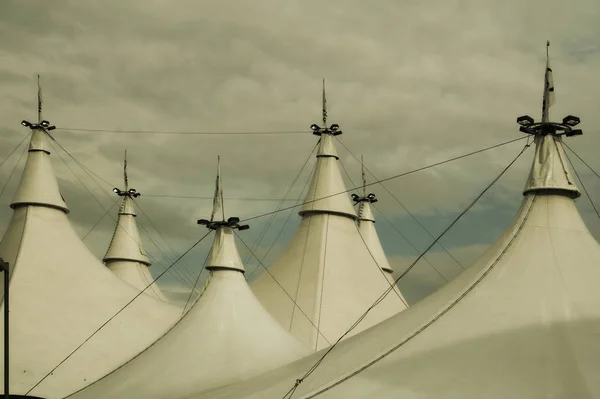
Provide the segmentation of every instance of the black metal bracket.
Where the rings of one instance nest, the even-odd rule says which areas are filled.
[[[320,136],[325,133],[327,134],[331,134],[335,136],[342,134],[342,131],[338,129],[340,128],[338,124],[332,124],[329,128],[325,127],[323,128],[313,123],[310,127],[314,135]]]
[[[40,130],[44,132],[46,134],[53,140],[55,140],[53,136],[49,134],[49,131],[55,130],[57,126],[51,125],[50,126],[50,122],[46,120],[43,120],[39,123],[32,123],[26,120],[22,120],[21,125],[29,128],[32,130]]]
[[[224,221],[210,221],[206,219],[201,219],[196,222],[201,225],[205,225],[208,229],[215,230],[221,227],[228,227],[232,229],[237,229],[240,231],[246,230],[250,228],[249,225],[239,225],[240,219],[237,217],[230,217],[227,221],[223,220]]]
[[[373,203],[378,202],[378,200],[375,195],[376,194],[371,193],[366,196],[362,197],[357,195],[358,194],[352,194],[350,198],[354,201],[354,205],[358,204],[362,202],[366,202]]]
[[[113,188],[113,192],[117,194],[119,196],[126,196],[133,199],[133,198],[137,198],[142,195],[134,189],[132,188],[126,191],[121,190],[117,188]]]
[[[550,134],[556,136],[564,135],[567,137],[582,135],[583,131],[580,129],[572,129],[580,123],[580,118],[572,115],[569,115],[563,119],[562,123],[552,122],[535,122],[534,119],[527,115],[517,117],[517,122],[520,126],[519,130],[524,133],[536,136],[544,136]]]

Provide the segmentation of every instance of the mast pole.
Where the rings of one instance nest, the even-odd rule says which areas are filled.
[[[323,124],[326,129],[327,126],[327,112],[326,95],[325,82],[325,78],[323,78],[322,89],[322,118]]]
[[[0,258],[0,271],[4,272],[4,342],[4,399],[10,399],[9,388],[9,264],[2,259],[4,258]]]
[[[38,124],[40,124],[42,120],[42,94],[40,82],[40,76],[41,75],[37,74],[37,78],[38,94],[37,98],[38,102]]]
[[[223,222],[225,220],[224,203],[223,191],[221,177],[220,157],[220,155],[218,155],[218,177],[220,189],[220,194],[221,208],[222,218]]]
[[[363,197],[366,197],[366,177],[364,163],[363,155],[361,155],[361,161],[362,175],[362,179],[363,187],[362,185],[363,193]]]
[[[124,177],[125,191],[128,191],[129,187],[128,186],[127,165],[127,150],[125,150],[124,159]]]
[[[543,123],[549,123],[549,107],[553,104],[552,99],[554,88],[552,78],[552,69],[550,68],[549,55],[549,48],[551,42],[547,41],[546,46],[546,52],[547,58],[545,75],[544,90],[543,97],[542,120]]]

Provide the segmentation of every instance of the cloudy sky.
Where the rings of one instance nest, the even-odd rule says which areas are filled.
[[[559,1],[382,1],[244,0],[226,1],[62,1],[0,0],[0,159],[4,159],[27,132],[18,125],[21,119],[36,119],[36,72],[43,77],[44,117],[60,128],[53,133],[68,153],[103,179],[91,178],[59,147],[53,154],[54,167],[77,230],[94,253],[101,258],[111,237],[116,210],[111,188],[122,185],[122,157],[127,148],[131,185],[141,192],[139,222],[145,231],[144,241],[155,262],[155,275],[206,232],[194,222],[210,213],[217,153],[221,155],[227,214],[247,218],[275,210],[316,143],[307,126],[320,120],[321,80],[327,78],[329,120],[340,124],[344,132],[337,144],[349,188],[358,185],[361,170],[355,156],[364,155],[367,167],[377,178],[385,178],[452,157],[519,137],[515,117],[527,113],[539,119],[545,57],[545,41],[550,39],[557,101],[551,112],[558,120],[568,113],[581,116],[585,136],[567,140],[570,147],[598,171],[600,60],[600,3],[595,0]],[[371,187],[379,197],[377,223],[383,244],[397,271],[401,271],[455,216],[513,159],[525,143],[521,141],[488,152]],[[529,150],[441,242],[465,267],[507,227],[518,206],[533,150]],[[462,269],[438,246],[400,284],[412,302],[455,276]],[[257,241],[270,217],[253,219],[251,230],[242,233],[245,242],[262,258],[282,231],[265,260],[268,264],[286,245],[299,221],[295,210],[278,214],[262,241]],[[0,233],[5,229],[11,214],[9,206],[24,163],[24,143],[0,169],[0,221]],[[207,241],[192,251],[162,285],[184,298],[189,288],[179,286],[181,279],[192,285],[206,254]],[[597,178],[571,155],[590,196],[600,205],[600,184]],[[600,222],[585,195],[577,203],[592,232],[600,238]],[[312,158],[300,174],[287,199],[298,199],[314,163]],[[160,134],[156,131],[214,134]],[[221,133],[282,133],[278,134],[225,134]]]

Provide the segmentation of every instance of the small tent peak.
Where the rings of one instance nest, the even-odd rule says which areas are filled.
[[[128,177],[127,172],[127,153],[125,150],[124,167],[124,188],[126,189],[122,190],[117,187],[113,188],[113,192],[119,196],[124,198],[123,199],[119,213],[119,215],[130,215],[136,217],[134,206],[134,199],[140,197],[142,194],[135,189],[129,187]]]
[[[215,230],[215,237],[208,257],[206,270],[233,270],[243,272],[244,274],[245,270],[235,244],[234,233],[236,229],[241,231],[249,229],[249,225],[239,225],[240,221],[239,217],[230,217],[225,221],[225,217],[223,199],[223,193],[220,170],[220,157],[218,157],[216,184],[215,193],[213,201],[213,208],[210,220],[206,219],[201,219],[197,221],[198,224],[206,226],[209,230]],[[222,220],[218,221],[213,220],[219,212],[222,216]]]
[[[125,191],[118,188],[113,188],[113,192],[120,197],[122,197],[122,200],[118,215],[118,219],[114,234],[106,254],[103,260],[107,265],[111,262],[121,261],[138,262],[146,266],[150,266],[151,264],[143,247],[135,219],[136,215],[134,203],[134,199],[142,195],[134,189],[129,187],[127,172],[127,161],[125,157],[124,164],[124,175]]]
[[[378,201],[374,193],[370,193],[366,196],[359,196],[356,194],[352,194],[352,199],[355,205],[359,204],[358,217],[359,222],[368,221],[375,222],[375,220],[370,205]]]
[[[367,183],[363,157],[361,155],[362,175],[362,195],[354,194],[351,195],[351,199],[354,201],[354,205],[359,205],[358,216],[359,223],[362,221],[370,221],[374,223],[375,219],[372,212],[370,204],[378,202],[378,200],[375,195],[376,194],[371,193],[367,194],[366,189]]]
[[[548,55],[549,42],[546,43],[547,57],[542,106],[542,120],[537,122],[527,114],[517,118],[517,122],[520,126],[519,130],[524,133],[533,136],[536,147],[536,151],[529,178],[525,187],[524,194],[532,192],[551,194],[561,194],[574,198],[578,198],[581,194],[574,181],[562,145],[563,138],[583,135],[583,130],[574,128],[580,123],[580,118],[572,115],[565,116],[561,122],[550,122],[549,109],[555,102],[554,83]]]

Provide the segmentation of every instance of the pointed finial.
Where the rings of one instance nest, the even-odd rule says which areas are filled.
[[[125,150],[124,157],[124,179],[125,189],[127,192],[129,187],[128,185],[127,166],[127,150]]]
[[[363,191],[363,197],[366,197],[366,178],[364,162],[363,155],[361,155],[361,163],[362,175],[362,179],[363,187],[362,185]]]
[[[562,119],[562,123],[550,122],[549,115],[549,109],[555,102],[555,96],[552,70],[549,59],[549,50],[550,42],[547,40],[546,45],[547,58],[545,74],[545,79],[542,109],[542,117],[541,122],[536,122],[533,118],[528,115],[524,115],[517,118],[517,122],[520,126],[519,130],[524,133],[536,136],[544,136],[550,134],[556,136],[564,135],[568,137],[583,135],[582,129],[572,129],[580,123],[580,117],[569,115]]]
[[[322,89],[322,118],[324,126],[327,126],[327,112],[326,93],[325,82],[325,78],[323,78]]]
[[[223,197],[223,192],[221,179],[220,166],[220,154],[217,157],[217,171],[215,192],[213,200],[213,208],[210,220],[213,223],[215,215],[220,211],[222,215],[222,221],[226,220],[225,219]]]
[[[128,184],[127,165],[127,150],[125,150],[124,161],[124,178],[125,190],[121,190],[118,188],[113,188],[113,192],[119,196],[126,197],[133,199],[138,197],[142,194],[138,192],[133,188],[130,189]]]
[[[213,201],[213,209],[211,215],[210,220],[204,219],[197,220],[197,224],[204,225],[209,229],[216,230],[221,227],[228,227],[232,229],[245,230],[249,229],[249,225],[239,225],[240,220],[239,217],[230,217],[225,221],[225,216],[223,202],[223,193],[220,172],[220,155],[217,158],[217,171],[216,186]],[[214,218],[219,210],[222,215],[222,221],[215,221]]]
[[[548,40],[546,47],[547,53],[547,58],[545,76],[545,81],[543,99],[542,122],[549,122],[549,109],[555,102],[554,86],[553,79],[552,70],[550,66],[549,55],[549,49],[550,43]]]
[[[342,134],[339,124],[333,124],[327,128],[327,104],[326,97],[325,80],[323,77],[322,98],[322,115],[323,127],[313,123],[310,127],[314,135],[320,136],[324,133],[333,134],[331,135],[335,136]]]
[[[37,79],[38,93],[37,97],[38,105],[38,123],[39,125],[42,121],[42,92],[40,82],[40,76],[41,75],[37,74]]]
[[[379,201],[377,199],[374,193],[370,193],[367,196],[366,189],[367,182],[366,179],[366,169],[365,169],[363,156],[361,155],[362,179],[362,197],[356,194],[352,194],[351,197],[355,204],[355,205],[361,203],[365,202],[374,203]]]
[[[57,128],[49,123],[51,122],[46,120],[42,120],[42,94],[40,82],[40,76],[41,75],[37,74],[37,79],[38,91],[37,95],[38,109],[38,123],[32,123],[26,120],[22,120],[21,125],[22,125],[33,130],[40,130],[47,134],[50,138],[55,139],[48,133]]]

